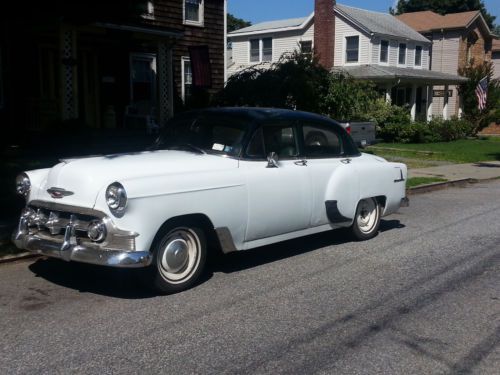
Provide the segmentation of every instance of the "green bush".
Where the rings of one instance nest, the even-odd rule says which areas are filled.
[[[390,123],[379,128],[378,136],[386,142],[407,143],[422,143],[447,142],[464,138],[471,134],[473,126],[468,121],[460,119],[454,118],[450,120],[445,120],[437,118],[427,123],[418,122],[410,123]]]

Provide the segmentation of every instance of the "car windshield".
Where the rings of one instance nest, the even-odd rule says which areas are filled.
[[[243,141],[249,129],[249,120],[238,117],[218,115],[216,114],[188,114],[176,117],[168,123],[163,134],[159,137],[154,146],[155,149],[180,149],[193,152],[206,153],[212,153],[239,157],[243,146]]]

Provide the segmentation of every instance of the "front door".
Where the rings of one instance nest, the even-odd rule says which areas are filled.
[[[271,237],[308,228],[311,214],[310,183],[307,167],[297,157],[299,152],[296,126],[281,120],[273,123],[266,124],[256,131],[247,150],[248,158],[240,162],[240,167],[247,178],[248,198],[248,221],[245,242]],[[269,167],[265,156],[275,151],[279,158],[278,167]]]

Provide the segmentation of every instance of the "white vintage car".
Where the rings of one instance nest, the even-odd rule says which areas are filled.
[[[26,197],[27,203],[12,239],[19,248],[65,260],[117,267],[144,267],[151,283],[159,291],[169,293],[183,290],[193,285],[202,273],[207,256],[207,248],[219,248],[225,253],[249,249],[340,227],[349,227],[357,240],[366,240],[377,235],[381,217],[393,213],[408,202],[405,195],[406,165],[391,163],[379,157],[360,153],[344,129],[330,119],[309,113],[274,109],[226,108],[190,112],[174,118],[150,150],[142,152],[63,160],[52,168],[29,171],[17,177],[17,191]]]

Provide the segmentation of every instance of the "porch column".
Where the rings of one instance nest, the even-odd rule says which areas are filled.
[[[392,86],[391,84],[387,84],[385,88],[385,99],[388,104],[391,104],[392,102],[391,94],[392,90]]]
[[[60,67],[61,87],[61,114],[62,120],[76,119],[79,116],[78,111],[78,90],[77,67],[77,53],[76,30],[68,25],[63,24],[60,26],[59,37],[61,63]]]
[[[417,86],[416,84],[412,84],[411,89],[410,108],[411,117],[411,121],[414,122],[416,118],[416,96]]]
[[[458,118],[462,119],[464,110],[463,107],[463,99],[458,90],[458,88],[457,87],[458,105],[459,105],[458,112]]]
[[[172,49],[165,42],[158,42],[158,78],[159,96],[158,100],[159,108],[158,115],[159,113],[159,126],[164,127],[168,119],[172,117],[174,112],[173,91],[173,60]]]
[[[445,85],[444,88],[444,98],[443,111],[442,115],[443,119],[447,120],[448,118],[448,109],[449,97],[448,95],[449,85]]]
[[[433,116],[433,86],[427,86],[427,121],[431,121]]]

